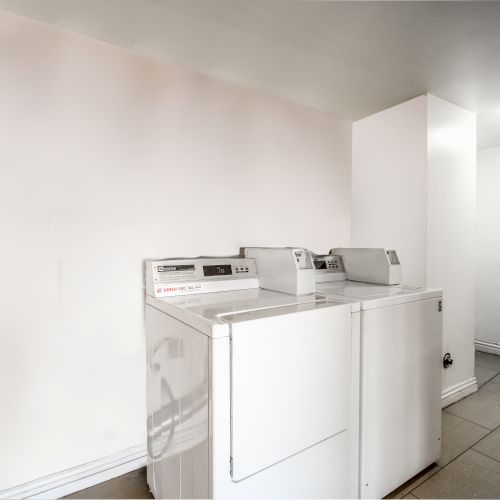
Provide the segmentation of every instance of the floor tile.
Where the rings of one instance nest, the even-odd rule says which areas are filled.
[[[491,392],[495,394],[500,395],[500,383],[497,383],[492,380],[493,381],[491,381],[487,383],[483,386],[484,390]],[[500,379],[497,381],[500,382]]]
[[[463,420],[462,418],[457,416],[450,413],[443,409],[441,413],[442,417],[442,433],[450,429],[458,423],[462,422]]]
[[[439,471],[441,468],[435,464],[432,464],[421,472],[388,495],[384,498],[393,499],[398,499],[407,498],[411,491],[415,489],[419,485],[424,482]]]
[[[483,439],[475,445],[474,445],[473,449],[482,453],[500,462],[500,427]],[[500,498],[500,491],[499,496]]]
[[[437,463],[442,468],[487,435],[490,431],[472,422],[450,414],[453,417],[458,420],[452,423],[446,413],[448,412],[442,412],[443,419],[442,430],[442,445],[441,456]]]
[[[484,367],[480,365],[476,365],[475,370],[475,374],[478,386],[480,387],[498,375],[498,371],[493,369]]]
[[[498,375],[491,380],[491,381],[495,383],[500,384],[500,374]]]
[[[410,493],[410,494],[407,495],[402,498],[406,499],[415,499],[419,497],[417,497]]]
[[[481,388],[479,391],[452,405],[446,408],[446,411],[460,417],[473,422],[481,426],[489,429],[493,429],[500,425],[500,396]]]
[[[469,450],[438,472],[425,482],[416,488],[412,493],[419,498],[500,498],[500,463],[473,450]]]
[[[476,351],[475,356],[475,361],[476,365],[482,366],[487,368],[494,369],[500,372],[500,356],[498,355]]]
[[[149,490],[146,480],[146,468],[142,468],[118,477],[104,482],[64,497],[64,498],[85,499],[149,499],[153,498]]]

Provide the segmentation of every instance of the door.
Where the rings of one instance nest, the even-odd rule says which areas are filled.
[[[441,424],[442,316],[439,305],[440,298],[363,311],[361,319],[362,328],[361,443],[361,491],[364,498],[382,498],[439,458]]]
[[[233,480],[238,481],[347,429],[350,423],[351,389],[351,306],[342,304],[334,305],[311,303],[302,305],[234,315],[227,319],[231,327],[231,472]]]

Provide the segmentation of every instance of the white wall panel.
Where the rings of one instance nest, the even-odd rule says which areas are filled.
[[[476,186],[476,127],[474,114],[431,95],[419,97],[359,121],[353,124],[352,209],[352,245],[394,248],[398,251],[402,265],[404,284],[444,288],[443,351],[451,353],[455,360],[453,366],[443,372],[443,393],[448,393],[465,385],[473,387],[474,367],[474,249]]]
[[[427,141],[426,122],[427,113],[425,96],[421,96],[408,102],[368,117],[353,124],[352,217],[352,246],[357,247],[377,247],[397,249],[402,264],[403,282],[416,285],[424,284],[426,279],[426,164],[427,160],[426,145]]]
[[[444,294],[443,335],[443,351],[451,353],[455,363],[448,369],[443,370],[443,389],[462,383],[474,376],[474,330],[475,245],[476,195],[476,119],[475,114],[429,94],[428,98],[428,165],[427,188],[427,286],[443,288]]]
[[[500,147],[479,150],[477,160],[477,243],[476,308],[476,339],[486,343],[490,348],[492,352],[500,353],[500,310],[498,297],[499,293],[500,273],[500,166]]]
[[[295,245],[321,249],[349,245],[351,126],[331,115],[216,81],[182,69],[165,66],[118,48],[5,13],[0,13],[0,251],[1,301],[0,332],[0,390],[5,406],[0,415],[0,490],[123,450],[145,441],[145,357],[143,319],[142,260],[150,257],[234,254],[242,245]]]

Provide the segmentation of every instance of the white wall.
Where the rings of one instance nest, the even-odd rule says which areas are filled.
[[[427,112],[425,95],[353,123],[352,180],[352,245],[356,247],[379,247],[396,249],[402,263],[403,283],[422,285],[426,283],[426,196],[427,132],[426,128]]]
[[[402,263],[403,283],[444,288],[443,340],[443,352],[450,352],[454,359],[453,367],[443,371],[443,393],[447,402],[475,388],[474,373],[474,276],[475,166],[475,114],[432,96],[422,96],[357,122],[353,124],[352,207],[352,246],[376,246],[397,249]]]
[[[455,363],[448,369],[443,370],[443,389],[448,389],[466,382],[474,377],[474,326],[475,264],[476,177],[476,121],[475,114],[429,94],[428,99],[428,166],[427,191],[427,286],[443,288],[444,297],[443,334],[443,351],[451,353]]]
[[[350,244],[350,183],[351,125],[326,114],[222,83],[176,68],[166,67],[114,47],[7,14],[0,13],[0,224],[1,244],[0,389],[3,405],[0,415],[0,490],[116,452],[145,441],[145,359],[143,322],[142,259],[151,257],[234,254],[243,245],[300,245],[320,250]]]
[[[477,160],[477,241],[476,308],[476,338],[480,348],[500,354],[500,321],[499,292],[498,283],[500,283],[500,207],[500,147],[479,150]]]

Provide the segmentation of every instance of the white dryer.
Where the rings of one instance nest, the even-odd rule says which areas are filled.
[[[442,290],[396,285],[383,285],[346,280],[351,272],[357,281],[368,280],[390,283],[399,279],[400,267],[396,252],[380,249],[343,249],[336,255],[314,256],[317,277],[316,292],[340,300],[356,300],[360,302],[361,314],[360,495],[365,498],[382,498],[438,459],[441,450],[442,307]]]
[[[148,416],[148,485],[156,498],[295,498],[356,497],[358,493],[359,367],[359,306],[348,301],[344,303],[313,294],[298,296],[261,289],[254,259],[234,258],[206,259],[153,260],[146,263],[147,390]]]

